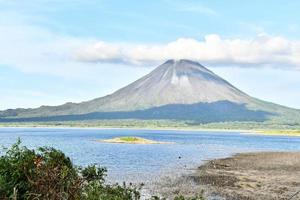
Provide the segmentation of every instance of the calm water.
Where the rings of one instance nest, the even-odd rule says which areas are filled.
[[[239,152],[260,151],[300,151],[300,137],[262,136],[223,132],[207,132],[173,131],[143,130],[95,129],[67,129],[33,128],[0,128],[0,145],[7,147],[13,144],[19,136],[23,143],[29,147],[34,148],[40,146],[50,146],[55,147],[61,150],[71,157],[74,163],[78,165],[99,164],[108,168],[109,172],[109,180],[114,181],[121,181],[142,182],[153,181],[162,174],[175,173],[179,174],[188,172],[199,165],[203,161],[215,158],[225,157]],[[112,144],[95,142],[94,139],[106,139],[121,136],[137,136],[152,140],[174,142],[175,144],[138,145],[128,144]]]

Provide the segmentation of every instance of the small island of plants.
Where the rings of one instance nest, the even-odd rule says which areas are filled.
[[[151,140],[139,137],[116,137],[116,138],[100,140],[96,140],[100,142],[111,143],[117,143],[134,144],[171,144],[171,142],[164,142]]]

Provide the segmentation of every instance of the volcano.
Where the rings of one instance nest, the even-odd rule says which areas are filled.
[[[243,92],[197,62],[181,59],[183,60],[169,60],[164,63],[145,76],[107,96],[80,103],[68,103],[58,106],[44,106],[34,109],[12,109],[0,112],[0,121],[61,121],[107,119],[145,119],[186,120],[195,121],[200,123],[245,121],[250,122],[280,121],[282,123],[298,123],[300,118],[300,111],[295,109],[290,108],[267,102],[254,98]]]

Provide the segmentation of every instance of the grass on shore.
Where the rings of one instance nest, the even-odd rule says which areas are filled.
[[[153,129],[168,130],[172,129],[177,130],[263,130],[267,129],[272,130],[300,130],[300,124],[287,123],[283,124],[272,122],[223,122],[207,123],[203,123],[192,121],[170,120],[141,120],[130,119],[126,120],[96,120],[74,121],[62,121],[40,122],[4,122],[0,122],[0,127],[62,127],[85,128],[118,128],[149,129]]]
[[[259,130],[255,132],[259,133],[257,134],[270,135],[286,136],[300,136],[300,130]]]
[[[0,127],[34,127],[47,128],[45,127],[54,128],[100,128],[109,129],[113,128],[136,129],[142,129],[165,130],[174,130],[197,131],[226,131],[249,132],[264,135],[269,135],[278,136],[282,135],[289,136],[300,136],[300,124],[280,124],[268,122],[223,122],[202,124],[189,121],[165,120],[93,120],[89,121],[83,121],[45,122],[28,122],[8,123],[0,122]]]

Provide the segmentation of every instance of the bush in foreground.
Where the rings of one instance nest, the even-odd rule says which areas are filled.
[[[4,153],[0,158],[0,199],[6,200],[11,199],[17,200],[17,199],[66,200],[140,200],[140,187],[125,184],[121,185],[117,184],[113,185],[109,185],[105,183],[106,168],[91,166],[84,168],[75,167],[69,158],[62,152],[53,148],[39,148],[36,150],[32,150],[20,145],[20,140]],[[181,196],[174,199],[176,200],[186,200]],[[196,197],[191,200],[202,200],[202,197]],[[153,200],[160,200],[160,197],[152,197]]]

